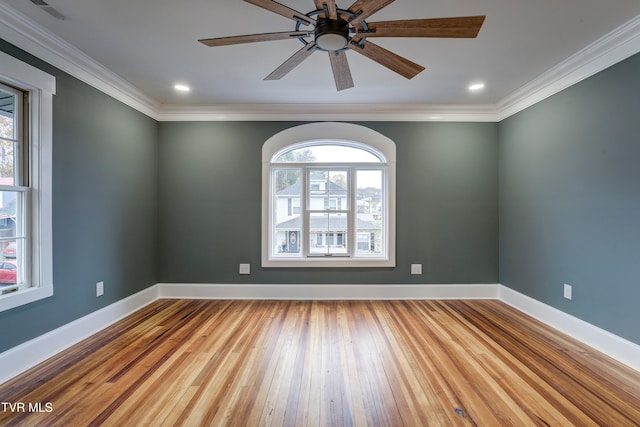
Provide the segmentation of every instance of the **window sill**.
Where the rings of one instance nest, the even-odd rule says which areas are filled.
[[[53,296],[53,286],[43,286],[43,287],[23,289],[0,296],[0,312],[4,311],[43,299]]]
[[[380,267],[395,267],[395,260],[383,259],[378,258],[374,259],[357,259],[342,257],[314,257],[310,258],[290,259],[270,259],[262,260],[262,267],[267,268],[276,268],[280,267],[285,268],[360,268],[367,267],[371,268]]]

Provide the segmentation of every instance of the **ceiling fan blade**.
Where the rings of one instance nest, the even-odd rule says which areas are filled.
[[[309,17],[302,13],[288,7],[275,1],[271,0],[243,0],[245,1],[290,19],[297,21],[302,21],[306,25],[315,22],[314,19]]]
[[[318,9],[323,9],[325,5],[326,5],[328,13],[328,17],[331,19],[336,20],[337,18],[337,13],[335,0],[314,0],[315,5],[317,10]]]
[[[359,14],[350,22],[354,25],[367,18],[376,12],[390,4],[396,0],[356,0],[348,9],[349,12],[356,14]]]
[[[468,16],[466,17],[404,20],[392,21],[368,22],[368,31],[359,34],[364,37],[425,37],[448,38],[476,38],[486,16]]]
[[[257,42],[277,40],[292,39],[309,35],[308,31],[295,31],[291,32],[280,32],[246,35],[225,37],[204,39],[198,40],[199,42],[211,47],[232,45]]]
[[[367,40],[363,42],[361,46],[353,43],[348,44],[350,49],[361,54],[370,59],[409,79],[414,77],[426,68],[377,45],[374,44]]]
[[[328,52],[331,65],[337,90],[340,91],[354,87],[354,85],[347,58],[345,51],[341,50],[342,51],[332,51]]]
[[[315,42],[310,42],[283,63],[263,80],[279,80],[291,71],[301,63],[314,52],[316,47]]]

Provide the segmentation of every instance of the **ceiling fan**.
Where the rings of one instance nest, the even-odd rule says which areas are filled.
[[[279,80],[291,71],[317,50],[328,52],[336,86],[338,91],[354,87],[353,81],[346,54],[348,49],[363,55],[372,60],[409,79],[423,71],[424,67],[377,45],[371,42],[369,38],[384,37],[476,38],[486,16],[479,16],[370,22],[365,21],[370,16],[393,2],[395,0],[357,0],[347,9],[341,9],[337,7],[335,0],[314,0],[316,9],[308,13],[304,14],[272,0],[243,0],[295,21],[294,31],[277,32],[204,39],[197,40],[209,47],[288,39],[298,39],[304,46],[266,77],[265,80]]]

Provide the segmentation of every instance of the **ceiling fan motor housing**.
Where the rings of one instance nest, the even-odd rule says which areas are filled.
[[[314,33],[316,46],[325,51],[338,51],[346,48],[349,41],[349,23],[342,19],[335,20],[324,18],[318,18]]]

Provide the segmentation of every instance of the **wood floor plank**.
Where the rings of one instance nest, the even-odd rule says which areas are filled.
[[[593,362],[589,354],[594,352],[566,337],[531,319],[521,328],[517,327],[518,323],[517,319],[524,320],[517,312],[498,314],[482,311],[481,317],[477,313],[466,317],[467,320],[477,322],[484,318],[502,322],[501,334],[497,334],[495,329],[491,329],[493,339],[501,345],[525,360],[527,365],[536,372],[542,383],[547,384],[561,394],[564,402],[561,406],[574,405],[578,410],[571,413],[582,415],[574,421],[581,424],[586,419],[596,420],[602,425],[632,425],[637,424],[640,417],[639,407],[632,408],[633,401],[615,402],[616,398],[612,398],[611,393],[619,397],[621,381],[610,379],[608,374],[602,374],[603,370],[616,363],[607,363],[602,366]],[[636,413],[631,419],[624,414]],[[599,355],[598,360],[605,360],[604,355]],[[571,393],[565,393],[567,388],[571,388]],[[589,371],[590,375],[584,375],[585,370]],[[637,386],[632,393],[637,394]]]
[[[527,366],[519,361],[516,355],[495,344],[491,337],[487,336],[482,329],[476,328],[464,319],[459,317],[453,307],[456,303],[452,303],[445,309],[448,311],[470,330],[474,332],[474,337],[483,342],[491,350],[481,355],[487,370],[493,378],[498,378],[502,386],[511,395],[517,395],[521,398],[529,400],[530,404],[523,408],[530,418],[540,417],[553,425],[583,425],[589,420],[580,414],[572,404]],[[567,409],[564,413],[557,409]],[[549,406],[548,402],[556,402]],[[572,416],[566,418],[566,413]],[[513,373],[508,375],[504,373]]]
[[[79,426],[372,426],[539,426],[640,425],[640,374],[499,301],[244,301],[158,300],[114,325],[0,386],[1,401],[24,406],[24,410],[0,410],[0,426],[42,425]]]

